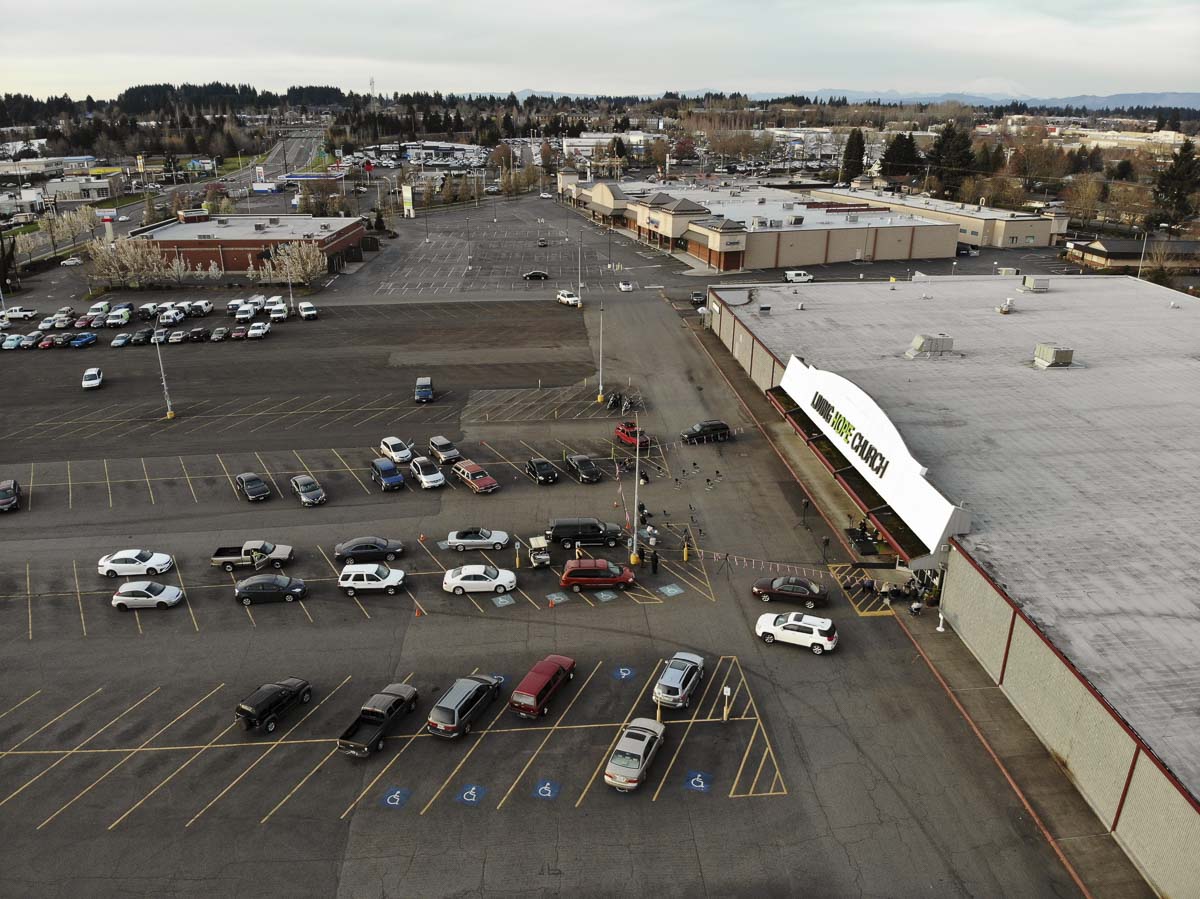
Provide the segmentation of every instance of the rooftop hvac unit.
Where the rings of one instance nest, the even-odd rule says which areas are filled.
[[[910,360],[919,357],[929,357],[945,355],[951,353],[953,349],[953,339],[950,335],[943,333],[935,335],[917,334],[904,354]]]
[[[1024,275],[1022,281],[1022,289],[1031,292],[1047,292],[1050,288],[1050,282],[1048,277],[1041,277],[1030,275]]]
[[[785,210],[789,210],[793,209],[795,204],[792,202],[784,202],[781,207]]]
[[[789,224],[795,226],[799,226],[803,225],[804,221],[804,216],[801,216],[792,216],[789,220]]]
[[[777,220],[773,219],[769,221],[769,228],[782,228],[783,224],[782,220]]]
[[[759,196],[756,201],[758,205],[766,205],[766,197]]]
[[[1040,343],[1036,345],[1034,363],[1038,368],[1043,369],[1054,367],[1068,367],[1072,365],[1073,359],[1073,349],[1049,343]]]
[[[228,226],[228,218],[217,218],[216,222],[218,226]]]
[[[765,316],[770,315],[772,307],[768,304],[761,304],[758,308],[759,314]]]
[[[324,231],[330,230],[330,224],[326,222],[320,223],[320,229]]]
[[[266,231],[266,224],[261,222],[254,223],[254,228],[256,232]]]
[[[847,214],[846,219],[847,223],[856,223],[860,220],[857,214],[851,213],[852,214]]]
[[[753,216],[751,220],[751,228],[759,228],[766,227],[767,218],[759,216]]]
[[[210,240],[215,239],[215,235],[211,234],[198,234],[196,239],[203,240]]]
[[[303,239],[314,239],[316,235],[312,232],[307,232],[303,234]]]
[[[268,219],[269,224],[274,225],[279,225],[281,220],[277,217],[272,217]]]

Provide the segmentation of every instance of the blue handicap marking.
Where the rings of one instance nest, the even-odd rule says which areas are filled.
[[[497,679],[502,686],[506,681],[506,676],[502,674],[493,672],[491,674],[492,677]]]
[[[611,674],[614,679],[619,680],[628,680],[633,678],[636,673],[636,669],[628,666],[618,666],[613,668]]]
[[[515,600],[511,595],[507,594],[493,594],[490,599],[497,608],[501,608],[515,604]]]
[[[467,784],[459,790],[454,800],[468,806],[477,807],[481,804],[483,799],[487,792],[486,788],[480,785],[474,784]]]
[[[609,602],[616,599],[619,595],[616,591],[603,590],[595,592],[594,596],[602,602]]]
[[[688,771],[685,778],[685,788],[692,791],[707,793],[711,791],[713,783],[713,779],[710,773],[698,771]]]
[[[674,583],[669,583],[658,588],[658,592],[668,597],[678,596],[684,592],[684,588]]]
[[[388,808],[398,809],[404,807],[411,796],[412,790],[405,788],[393,787],[386,792],[380,800],[380,804]]]
[[[569,594],[561,592],[557,592],[546,595],[547,602],[557,605],[567,602],[571,598]]]
[[[446,540],[437,541],[437,545],[440,549],[445,550],[449,550],[449,544]]]
[[[533,797],[545,800],[553,800],[557,798],[561,789],[561,785],[557,782],[544,779],[538,781],[532,793]]]

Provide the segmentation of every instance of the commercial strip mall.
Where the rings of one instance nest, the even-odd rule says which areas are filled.
[[[961,276],[904,282],[711,287],[705,314],[707,324],[790,426],[778,425],[797,457],[811,461],[803,477],[857,508],[878,530],[896,567],[938,587],[945,621],[1055,757],[1104,825],[1161,895],[1197,895],[1200,823],[1200,601],[1187,569],[1200,555],[1200,301],[1129,277],[1014,278]]]

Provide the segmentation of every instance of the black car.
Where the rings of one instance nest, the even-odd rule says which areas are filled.
[[[271,494],[270,488],[259,475],[253,472],[244,472],[235,477],[235,489],[246,497],[250,501],[259,501],[267,499]]]
[[[568,467],[580,483],[595,483],[600,481],[602,477],[601,470],[589,456],[581,454],[574,454],[566,456],[566,463]]]
[[[210,342],[221,342],[225,340],[229,333],[229,329],[224,327],[218,327],[213,330],[210,336]]]
[[[306,704],[310,701],[312,693],[311,685],[304,679],[290,677],[281,680],[277,683],[265,684],[261,686],[235,708],[235,719],[245,731],[259,726],[268,733],[274,732],[277,726],[277,719],[284,715],[296,705]]]
[[[482,715],[499,693],[502,679],[488,675],[471,675],[459,679],[435,702],[427,721],[427,732],[441,737],[452,738],[469,735],[473,722]]]
[[[304,598],[307,594],[307,588],[303,580],[278,573],[253,575],[235,584],[235,599],[243,605],[248,605],[267,602],[290,602]]]
[[[555,466],[546,459],[538,457],[530,459],[526,464],[525,471],[538,484],[552,484],[557,482],[559,473]]]
[[[335,560],[341,564],[352,564],[357,562],[394,561],[403,551],[403,544],[399,541],[373,536],[366,536],[345,541],[335,546]]]
[[[537,240],[537,245],[539,248],[548,246],[548,239],[544,237],[539,237]]]
[[[129,342],[132,345],[148,345],[151,337],[153,333],[153,329],[139,329],[134,333]]]
[[[546,271],[538,270],[534,270],[526,273],[522,276],[524,280],[530,281],[531,280],[548,280],[549,276]]]
[[[732,434],[730,426],[725,421],[715,420],[706,420],[697,423],[680,433],[680,440],[685,443],[692,444],[714,441],[723,441],[729,439]]]
[[[828,590],[823,586],[807,578],[795,576],[785,576],[774,578],[763,578],[755,581],[752,587],[751,594],[765,602],[776,600],[801,602],[808,609],[828,603]]]
[[[14,511],[20,508],[21,492],[18,481],[11,479],[0,481],[0,511]]]
[[[197,327],[190,330],[188,337],[189,341],[194,342],[205,342],[210,339],[211,333],[208,328],[201,327]]]

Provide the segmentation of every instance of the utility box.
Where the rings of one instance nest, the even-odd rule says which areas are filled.
[[[1040,343],[1036,345],[1034,363],[1038,368],[1043,369],[1054,367],[1067,367],[1072,366],[1074,349],[1050,343]]]
[[[1022,286],[1023,290],[1031,292],[1047,292],[1049,289],[1050,281],[1048,277],[1025,275],[1022,281]]]
[[[917,334],[913,339],[908,350],[903,354],[909,359],[946,355],[952,352],[954,343],[953,337],[943,332],[936,335]]]

